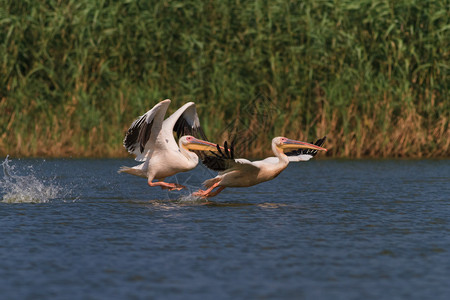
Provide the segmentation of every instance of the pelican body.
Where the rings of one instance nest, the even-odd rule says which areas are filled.
[[[215,196],[219,193],[226,187],[247,187],[271,180],[278,176],[288,165],[290,161],[289,157],[284,152],[284,150],[290,150],[299,151],[299,149],[304,150],[317,151],[307,155],[314,154],[318,151],[326,151],[326,149],[317,145],[289,139],[284,137],[277,137],[272,140],[272,150],[276,157],[271,157],[258,161],[250,161],[246,159],[234,159],[234,155],[232,147],[229,150],[225,142],[224,153],[218,148],[219,155],[209,156],[202,161],[207,167],[220,172],[217,176],[211,179],[207,180],[202,184],[208,189],[199,191],[193,194],[202,197],[211,197]],[[301,152],[296,155],[306,155],[305,153]],[[217,190],[213,192],[214,188],[218,188]]]
[[[217,151],[216,145],[191,135],[195,135],[205,137],[200,125],[194,102],[186,103],[168,118],[164,120],[167,109],[171,101],[167,99],[157,104],[150,110],[135,120],[130,127],[127,132],[124,139],[124,147],[132,154],[136,155],[136,160],[143,163],[133,167],[124,167],[120,168],[119,173],[126,173],[142,177],[147,178],[149,186],[159,186],[164,189],[177,190],[184,188],[184,186],[177,184],[164,182],[165,178],[181,172],[185,172],[191,170],[197,166],[199,160],[197,154],[190,151]],[[177,132],[179,140],[177,145],[174,136],[173,131]],[[157,179],[157,183],[152,181]]]

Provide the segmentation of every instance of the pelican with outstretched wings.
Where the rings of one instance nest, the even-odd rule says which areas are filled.
[[[218,145],[217,150],[218,154],[207,156],[203,159],[203,163],[209,168],[220,172],[217,176],[202,183],[208,189],[196,191],[193,195],[203,197],[214,197],[226,187],[247,187],[271,180],[278,176],[288,165],[290,161],[310,160],[318,151],[328,151],[320,146],[325,142],[325,138],[319,140],[314,144],[289,139],[285,137],[277,137],[272,140],[272,150],[276,157],[271,157],[258,161],[250,161],[246,159],[235,159],[233,145],[230,148],[225,141],[223,152]],[[284,153],[284,150],[291,150],[290,152]],[[213,191],[216,187],[217,191]]]
[[[163,182],[165,178],[176,174],[180,172],[185,172],[194,169],[197,165],[199,160],[197,154],[191,151],[217,151],[216,145],[207,141],[204,133],[201,127],[197,113],[195,103],[191,102],[185,104],[169,117],[163,120],[171,100],[167,99],[157,104],[143,115],[138,118],[132,123],[125,136],[123,143],[128,152],[136,156],[136,160],[143,163],[133,167],[121,167],[118,173],[126,173],[142,177],[147,178],[149,186],[159,186],[164,189],[178,190],[186,187],[175,183],[171,183]],[[178,143],[175,141],[174,132],[177,132]]]

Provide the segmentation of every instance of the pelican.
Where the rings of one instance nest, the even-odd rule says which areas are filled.
[[[250,161],[246,159],[234,159],[233,145],[229,149],[225,141],[224,152],[217,148],[220,155],[210,156],[205,157],[203,163],[209,168],[220,172],[218,175],[211,179],[207,180],[202,184],[208,189],[196,191],[193,195],[203,197],[212,197],[217,195],[226,187],[249,187],[275,178],[286,168],[290,161],[289,157],[284,152],[284,150],[293,150],[290,156],[307,155],[314,156],[319,151],[327,151],[327,149],[321,147],[310,143],[289,139],[285,137],[275,137],[272,141],[272,150],[276,157],[271,157],[258,161]],[[325,139],[319,140],[315,143],[323,143]],[[298,161],[303,157],[297,157]],[[213,192],[214,188],[218,188],[217,190]],[[291,161],[295,161],[294,157]]]
[[[302,149],[298,149],[288,152],[283,153],[287,156],[288,156],[289,162],[293,162],[308,161],[315,156],[318,152],[318,150],[314,149],[304,148],[300,148]],[[314,144],[315,145],[321,147],[325,143],[326,137],[325,135],[323,138],[317,140]],[[278,157],[269,157],[265,159],[263,161],[275,163],[278,161]]]
[[[118,172],[122,172],[146,178],[150,187],[159,186],[163,189],[175,190],[179,190],[186,187],[175,183],[164,182],[165,178],[176,174],[180,172],[186,172],[196,167],[198,163],[198,155],[190,150],[205,151],[217,151],[217,145],[198,138],[199,137],[206,139],[200,124],[196,110],[195,103],[191,102],[185,104],[169,117],[165,120],[163,120],[171,100],[167,99],[157,104],[143,115],[138,118],[132,123],[125,136],[123,143],[128,152],[136,156],[135,160],[143,163],[133,167],[121,167]],[[174,137],[173,131],[176,131],[179,139],[177,144]],[[159,180],[154,183],[153,180]]]

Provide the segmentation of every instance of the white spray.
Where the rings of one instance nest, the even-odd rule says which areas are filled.
[[[32,167],[28,167],[27,174],[25,175],[18,175],[14,165],[10,165],[10,161],[7,156],[1,165],[3,169],[4,176],[0,180],[0,202],[9,203],[46,203],[53,199],[60,197],[62,193],[62,189],[52,182],[49,182],[36,178]]]

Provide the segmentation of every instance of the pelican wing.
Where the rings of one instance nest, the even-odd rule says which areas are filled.
[[[201,129],[199,118],[196,110],[196,106],[194,102],[188,102],[180,108],[168,118],[164,122],[163,126],[164,130],[173,132],[172,131],[176,132],[178,138],[185,135],[191,135],[195,137],[200,139],[207,140],[206,136],[202,128]]]
[[[307,161],[314,157],[317,153],[318,152],[317,150],[307,149],[299,149],[297,150],[296,150],[285,153],[288,157],[290,162]],[[324,143],[326,139],[326,135],[322,138],[317,140],[317,141],[313,144],[321,147]]]
[[[136,155],[136,160],[141,161],[145,160],[145,155],[148,150],[147,144],[150,138],[152,131],[160,130],[164,115],[171,100],[166,100],[161,102],[156,105],[150,110],[143,115],[136,119],[131,125],[127,132],[123,141],[123,144],[130,154]]]
[[[210,169],[217,171],[223,171],[232,167],[232,164],[235,162],[233,144],[229,148],[225,140],[223,152],[218,144],[216,145],[218,153],[210,151],[210,155],[205,155],[201,158],[204,165]]]
[[[246,168],[257,169],[257,167],[250,161],[246,159],[234,159],[234,148],[233,142],[229,148],[226,141],[224,144],[223,151],[218,144],[217,147],[218,153],[210,152],[210,155],[202,157],[202,161],[204,165],[211,169],[215,171],[223,172],[227,172],[234,169],[241,169]]]

